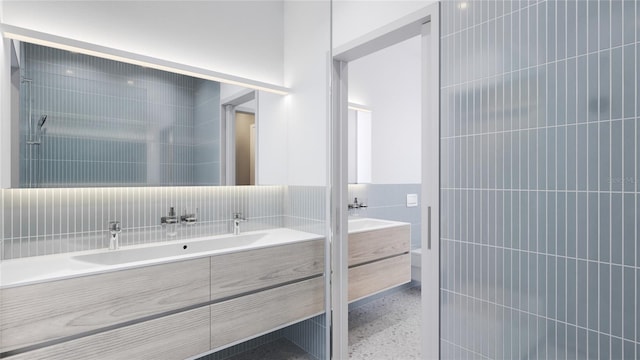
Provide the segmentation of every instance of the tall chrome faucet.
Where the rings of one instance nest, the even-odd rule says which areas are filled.
[[[242,216],[242,213],[238,212],[237,212],[233,214],[233,231],[234,235],[239,235],[240,233],[240,222],[243,222],[248,220]]]
[[[110,221],[109,224],[110,237],[109,242],[109,250],[117,250],[119,247],[119,235],[121,231],[121,225],[119,221]]]

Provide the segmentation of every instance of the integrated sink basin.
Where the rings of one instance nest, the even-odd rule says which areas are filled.
[[[239,235],[227,234],[151,243],[147,244],[124,246],[118,250],[110,250],[106,248],[77,252],[13,259],[0,262],[0,289],[11,287],[102,273],[198,258],[244,251],[324,238],[324,236],[286,228],[270,229],[243,233]]]
[[[256,243],[267,236],[267,233],[253,233],[249,234],[237,235],[227,237],[192,241],[177,242],[152,246],[145,246],[98,253],[73,256],[75,260],[102,265],[113,265],[150,260],[183,255],[200,253],[238,247],[249,246]]]

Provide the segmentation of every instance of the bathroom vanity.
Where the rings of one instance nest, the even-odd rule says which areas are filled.
[[[103,250],[28,258],[6,261],[0,264],[2,272],[0,315],[0,357],[12,359],[87,359],[96,357],[132,359],[187,358],[225,347],[316,315],[324,311],[324,238],[313,234],[282,228],[234,236],[228,235],[143,246],[134,246],[115,251]],[[149,259],[148,253],[157,255]]]
[[[407,283],[411,281],[410,236],[410,224],[408,223],[368,218],[349,219],[348,241],[349,253],[348,261],[349,303],[382,291]]]

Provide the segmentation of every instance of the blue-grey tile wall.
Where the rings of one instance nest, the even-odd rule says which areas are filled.
[[[639,90],[640,4],[637,0],[596,1],[589,0],[479,1],[443,1],[441,11],[441,150],[442,157],[441,278],[441,342],[443,358],[597,358],[634,359],[640,357],[640,242],[638,238],[640,231],[640,150]]]
[[[28,187],[184,185],[219,185],[219,168],[220,164],[219,83],[36,45],[24,42],[22,77],[31,81],[23,82],[21,89],[21,112],[20,187]],[[34,125],[43,114],[48,115],[40,145],[27,145],[29,111]]]
[[[421,184],[350,184],[348,187],[348,199],[351,204],[357,196],[359,202],[363,202],[368,206],[357,211],[351,211],[350,216],[378,218],[396,221],[406,222],[411,224],[411,245],[412,249],[421,248],[421,220],[420,218]],[[406,207],[406,194],[417,194],[419,203],[417,207]]]

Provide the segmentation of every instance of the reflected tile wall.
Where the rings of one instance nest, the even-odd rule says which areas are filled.
[[[442,207],[441,226],[441,341],[443,358],[568,358],[635,359],[640,357],[640,240],[640,187],[639,122],[640,84],[640,2],[632,0],[600,1],[530,1],[464,1],[444,1],[441,14]]]
[[[21,84],[21,109],[20,186],[25,187],[114,186],[219,184],[219,83],[27,43],[23,43],[23,60],[22,77],[31,81]],[[48,115],[41,137],[29,138],[28,123],[30,109],[33,129],[37,129],[38,119],[44,114]],[[39,140],[40,145],[26,145],[28,140]]]

